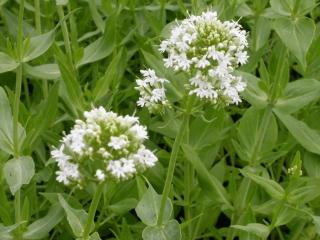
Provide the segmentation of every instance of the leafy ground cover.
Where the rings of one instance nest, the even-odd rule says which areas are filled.
[[[203,239],[230,240],[268,239],[313,240],[320,239],[320,107],[320,34],[319,27],[320,9],[318,0],[193,0],[189,1],[105,0],[42,0],[0,0],[0,240],[45,239],[69,239],[96,240],[100,239],[187,240]],[[215,22],[203,31],[203,36],[194,43],[192,27],[196,20],[184,24],[183,20],[209,12],[216,12],[220,21],[237,21],[246,32],[245,40],[237,30],[221,33]],[[207,73],[222,66],[222,57],[229,59],[225,73],[212,72],[215,85],[226,76],[239,83],[236,93],[226,93],[227,86],[213,85],[217,92],[191,82],[196,73],[207,81]],[[174,44],[163,43],[175,34],[179,36],[177,25],[191,32],[186,38],[187,46],[178,46],[180,54],[188,48],[186,58],[196,57],[195,61],[182,66],[180,62],[170,63],[168,59],[178,51],[169,51]],[[197,58],[208,44],[216,47],[212,52],[210,61]],[[157,85],[144,84],[146,80],[155,81]],[[150,68],[155,72],[139,72]],[[156,86],[159,91],[149,93]],[[240,91],[241,101],[236,97]]]

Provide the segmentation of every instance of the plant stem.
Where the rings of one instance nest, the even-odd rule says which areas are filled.
[[[35,21],[36,31],[39,36],[42,32],[41,27],[41,15],[40,0],[34,0],[35,12]],[[44,99],[48,97],[48,85],[47,81],[48,80],[42,79],[42,87]]]
[[[57,11],[59,16],[59,20],[63,22],[61,24],[61,28],[63,36],[65,49],[70,62],[71,63],[73,63],[72,51],[70,43],[69,35],[67,26],[66,21],[62,21],[63,20],[64,16],[64,11],[62,6],[60,5],[57,6]]]
[[[34,0],[35,12],[35,22],[37,34],[41,34],[41,19],[40,4],[40,0]]]
[[[89,240],[90,231],[94,223],[94,219],[97,208],[103,191],[105,185],[102,183],[100,183],[97,188],[94,196],[91,202],[88,215],[87,222],[84,231],[83,236],[83,240]]]
[[[188,126],[188,122],[191,110],[192,110],[192,102],[190,97],[188,95],[187,99],[186,110],[183,116],[183,119],[176,137],[173,145],[172,150],[170,157],[168,169],[162,196],[157,224],[158,226],[162,225],[163,218],[166,202],[169,195],[170,190],[173,178],[175,166],[181,143],[182,143],[183,137],[185,133]]]
[[[19,13],[18,24],[17,47],[17,54],[19,65],[16,71],[16,76],[15,95],[13,109],[13,137],[14,157],[19,157],[20,153],[19,132],[19,120],[18,122],[19,116],[19,107],[21,91],[22,82],[23,68],[22,64],[23,44],[23,26],[24,4],[24,0],[20,0]],[[14,203],[15,211],[15,221],[18,225],[21,220],[21,199],[20,188],[15,194],[15,199]],[[17,236],[17,240],[21,240],[21,229],[19,225],[16,230]]]

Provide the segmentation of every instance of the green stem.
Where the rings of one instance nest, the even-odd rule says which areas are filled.
[[[16,76],[15,95],[13,109],[13,137],[14,153],[15,157],[18,157],[20,155],[20,151],[19,136],[18,129],[19,121],[18,123],[19,113],[19,107],[21,91],[22,79],[23,69],[22,64],[20,64],[17,69],[16,72]]]
[[[40,0],[34,0],[35,12],[35,21],[36,31],[39,36],[42,32],[41,27],[41,15]],[[42,87],[44,99],[48,97],[48,84],[47,80],[43,79],[42,80]]]
[[[99,184],[97,188],[94,196],[91,202],[88,215],[86,226],[85,225],[83,236],[83,240],[89,240],[90,231],[94,223],[94,219],[97,208],[103,191],[105,185],[102,183],[100,184]]]
[[[21,0],[20,3],[18,23],[17,47],[17,54],[19,65],[16,71],[16,76],[15,95],[13,109],[13,134],[14,156],[19,158],[20,152],[19,134],[18,130],[19,124],[18,118],[19,120],[19,107],[22,83],[23,67],[21,62],[23,53],[23,26],[24,4],[24,0]],[[14,203],[15,211],[15,222],[19,224],[21,221],[21,199],[20,188],[15,194],[15,199]],[[19,225],[16,231],[17,235],[17,240],[21,240],[21,229]]]
[[[35,22],[37,34],[41,34],[41,19],[40,4],[40,0],[34,0],[35,12]]]
[[[192,106],[191,98],[188,95],[187,100],[187,104],[186,111],[184,114],[183,119],[176,137],[173,146],[172,151],[170,157],[168,169],[162,196],[157,224],[158,226],[162,225],[163,218],[166,202],[169,195],[172,182],[174,173],[175,166],[180,146],[182,142],[185,132],[188,127],[188,122]]]
[[[67,26],[66,21],[62,21],[64,19],[64,11],[62,6],[60,5],[57,6],[57,11],[61,22],[62,20],[61,27],[64,41],[64,43],[67,55],[69,59],[70,63],[73,63],[72,59],[73,59],[72,55],[72,51],[70,42],[68,30]]]

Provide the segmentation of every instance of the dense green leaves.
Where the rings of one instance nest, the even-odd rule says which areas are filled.
[[[318,239],[320,235],[319,199],[320,157],[320,123],[320,76],[319,3],[314,0],[204,1],[157,1],[153,0],[85,1],[66,0],[46,1],[0,0],[1,11],[0,32],[0,170],[0,240],[27,239],[95,240],[110,239],[128,240],[132,239],[155,240],[235,239],[244,240],[279,239],[305,240]],[[193,97],[180,144],[174,144],[182,120],[186,113],[186,91],[191,74],[164,67],[165,59],[168,55],[159,51],[160,42],[171,35],[173,26],[178,26],[184,18],[213,8],[221,20],[237,21],[247,32],[249,61],[235,70],[235,74],[241,76],[247,87],[241,94],[242,101],[236,105],[217,105]],[[69,133],[75,120],[84,118],[84,111],[101,106],[122,115],[128,114],[136,116],[149,133],[145,146],[152,150],[159,160],[154,167],[131,179],[117,182],[108,177],[96,213],[88,213],[98,183],[94,171],[96,165],[103,169],[108,168],[108,161],[101,161],[101,156],[89,155],[78,161],[85,161],[89,166],[80,173],[86,179],[78,185],[70,184],[65,186],[56,179],[60,172],[50,152],[61,145],[60,139]],[[152,68],[158,76],[169,79],[164,86],[171,106],[153,114],[136,105],[140,94],[136,89],[136,79],[141,78],[140,69]],[[162,223],[159,223],[160,204],[173,147],[177,157]],[[14,128],[18,124],[18,139],[13,140]],[[81,145],[81,132],[73,141]],[[94,227],[86,230],[87,223],[94,223]],[[100,144],[108,144],[109,135]]]

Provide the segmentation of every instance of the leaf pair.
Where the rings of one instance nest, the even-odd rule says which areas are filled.
[[[179,223],[175,220],[170,220],[172,216],[173,207],[170,199],[167,199],[166,204],[164,209],[163,220],[163,226],[157,226],[157,224],[162,196],[157,194],[150,184],[148,189],[145,193],[135,209],[137,214],[143,223],[148,226],[143,230],[142,236],[144,240],[170,240],[174,239],[177,240],[181,239],[181,232]]]

